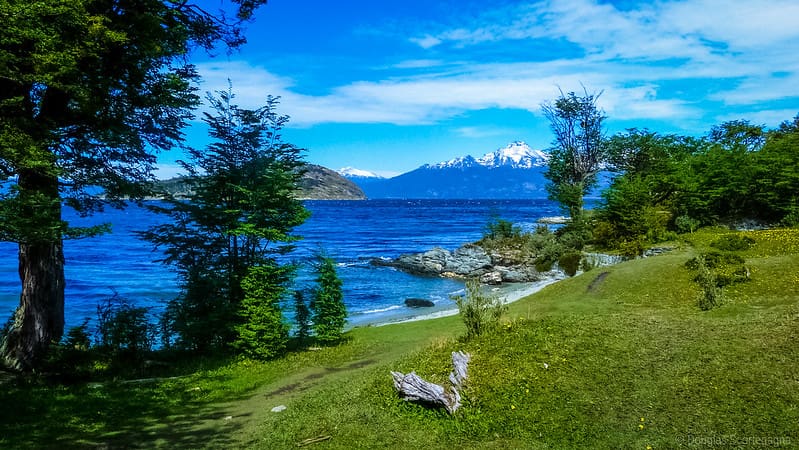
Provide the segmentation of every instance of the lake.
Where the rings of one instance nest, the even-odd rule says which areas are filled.
[[[399,320],[421,313],[403,305],[406,298],[426,298],[435,302],[437,306],[428,312],[454,307],[449,296],[463,292],[463,283],[456,280],[413,276],[388,267],[372,266],[369,261],[375,258],[393,258],[404,253],[422,252],[436,246],[451,250],[480,238],[488,221],[497,216],[515,223],[524,229],[535,229],[537,218],[561,214],[556,204],[547,200],[368,200],[364,201],[308,201],[304,203],[313,215],[295,232],[303,238],[290,258],[302,265],[296,283],[301,286],[312,283],[313,277],[309,263],[321,248],[337,261],[339,275],[344,283],[344,293],[351,326]],[[123,210],[110,209],[89,218],[81,218],[69,210],[64,212],[65,219],[77,227],[107,222],[113,225],[112,233],[97,237],[65,242],[66,274],[66,300],[65,311],[67,327],[79,325],[84,318],[95,319],[98,303],[116,293],[136,304],[153,308],[155,314],[178,293],[178,280],[170,267],[156,262],[162,255],[149,244],[137,238],[134,234],[166,219],[141,207],[133,205]],[[17,270],[17,245],[12,243],[0,243],[0,313],[5,321],[17,306],[20,286]],[[288,305],[287,315],[292,316]]]

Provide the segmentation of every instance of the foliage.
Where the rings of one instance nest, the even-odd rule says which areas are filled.
[[[749,236],[738,234],[725,234],[710,243],[710,246],[720,250],[730,252],[746,250],[750,248],[755,242],[755,240]]]
[[[307,340],[310,335],[312,322],[311,321],[311,312],[305,300],[304,292],[298,290],[294,292],[294,296],[295,326],[296,324],[295,336],[301,345]]]
[[[601,94],[590,94],[586,91],[582,97],[573,92],[563,93],[554,102],[542,106],[543,113],[550,123],[550,127],[555,136],[552,146],[549,150],[548,171],[544,174],[549,181],[547,188],[550,199],[557,201],[568,211],[572,220],[578,220],[582,214],[583,204],[583,197],[596,183],[596,177],[605,159],[604,149],[602,145],[604,113],[597,107],[596,102]]]
[[[242,303],[246,296],[242,282],[252,267],[275,266],[274,256],[292,251],[291,242],[299,239],[290,232],[308,217],[308,212],[293,195],[302,172],[303,162],[298,148],[281,140],[280,130],[289,118],[276,114],[278,99],[268,96],[264,106],[255,110],[242,109],[233,103],[234,95],[230,90],[207,95],[214,112],[204,114],[213,142],[204,150],[190,149],[190,160],[180,163],[188,173],[187,182],[194,187],[187,201],[167,200],[166,206],[156,205],[150,209],[169,215],[171,221],[155,227],[142,234],[144,238],[165,249],[166,257],[164,262],[175,266],[182,280],[183,292],[170,305],[168,318],[173,321],[170,327],[178,333],[178,346],[202,350],[227,345],[236,339],[236,328],[246,316],[241,314]]]
[[[273,265],[262,265],[250,267],[248,275],[242,280],[242,287],[244,294],[239,314],[242,319],[242,323],[236,327],[237,337],[233,345],[252,359],[269,359],[282,355],[285,351],[289,335],[289,326],[284,322],[280,302],[285,295],[287,290],[286,285],[290,278],[289,269]]]
[[[45,448],[55,442],[64,447],[76,447],[99,441],[110,447],[240,447],[293,448],[309,437],[335,435],[325,446],[335,448],[481,449],[486,448],[670,448],[707,446],[700,439],[734,447],[741,436],[773,436],[772,442],[787,448],[799,440],[795,364],[799,351],[795,343],[799,314],[795,295],[799,262],[799,230],[785,229],[747,232],[757,243],[743,253],[758,276],[750,282],[725,288],[726,306],[704,313],[692,304],[697,288],[682,265],[692,252],[703,252],[725,229],[700,230],[689,238],[697,245],[662,255],[611,266],[599,290],[587,291],[595,276],[565,279],[509,306],[507,321],[497,331],[466,341],[455,339],[463,331],[459,316],[352,330],[347,343],[264,362],[238,359],[232,356],[172,358],[168,370],[151,376],[163,377],[139,383],[102,382],[74,384],[5,378],[0,395],[1,404],[26,406],[0,409],[0,446],[23,449]],[[399,399],[386,371],[415,372],[436,382],[445,382],[451,368],[446,362],[454,349],[470,352],[469,385],[457,420],[435,411],[414,407]],[[198,421],[197,417],[222,408],[235,417],[251,417],[234,427],[222,420]],[[275,404],[286,404],[289,409],[280,415],[268,412]]]
[[[497,217],[493,217],[487,224],[483,235],[483,239],[492,240],[513,239],[521,237],[521,229],[509,221]]]
[[[746,261],[743,257],[737,254],[728,252],[709,251],[702,253],[698,256],[691,259],[685,263],[685,267],[695,272],[694,281],[699,284],[702,291],[699,301],[699,307],[703,310],[709,310],[719,305],[721,301],[722,288],[737,283],[745,282],[750,280],[750,269],[745,265]],[[732,235],[727,234],[711,242],[711,246],[720,242],[730,242],[725,238]],[[740,238],[738,242],[747,242],[750,238],[746,237]]]
[[[140,360],[145,354],[151,350],[156,330],[150,319],[147,308],[134,306],[126,299],[115,295],[108,298],[97,306],[98,323],[97,328],[97,345],[104,350],[109,351],[117,361],[131,361]]]
[[[498,296],[483,292],[479,281],[475,279],[471,279],[466,282],[466,291],[465,295],[452,297],[458,307],[461,319],[466,326],[467,332],[466,338],[471,339],[494,331],[499,328],[500,319],[507,308],[503,301]]]
[[[346,320],[347,314],[343,299],[342,280],[337,276],[335,261],[330,257],[320,254],[316,266],[317,286],[313,291],[310,307],[313,313],[313,330],[317,341],[328,344],[340,341]]]
[[[676,212],[673,207],[676,194],[681,191],[681,174],[685,163],[701,144],[696,140],[670,135],[663,135],[645,130],[631,129],[608,138],[605,145],[613,171],[617,173],[608,189],[602,192],[602,200],[597,213],[597,228],[594,236],[596,244],[609,248],[626,248],[625,253],[639,257],[645,242],[655,243],[669,239],[673,220]],[[698,228],[698,220],[683,215],[679,223],[692,229]],[[632,251],[636,247],[641,247],[641,251]]]
[[[564,272],[568,276],[574,276],[577,272],[580,267],[580,263],[582,258],[582,253],[575,251],[570,251],[561,255],[558,260],[558,265]]]
[[[706,311],[714,308],[720,304],[721,300],[721,288],[715,272],[707,263],[705,257],[697,257],[693,265],[697,273],[694,279],[699,285],[701,289],[701,294],[699,298],[698,305],[701,310]]]
[[[63,334],[63,279],[62,238],[96,234],[107,228],[71,229],[61,216],[63,203],[87,215],[109,204],[122,207],[128,198],[140,199],[147,193],[146,182],[151,181],[157,152],[182,147],[182,131],[199,100],[192,85],[199,76],[186,57],[196,47],[212,50],[219,41],[233,48],[243,43],[240,26],[264,0],[238,0],[236,21],[209,13],[191,2],[144,0],[131,5],[103,0],[3,2],[4,25],[0,31],[0,183],[6,184],[0,195],[0,239],[20,243],[20,265],[41,270],[24,270],[18,317],[2,345],[4,359],[16,368],[33,369],[51,341],[58,342]]]
[[[675,219],[675,226],[677,231],[681,233],[692,233],[698,229],[701,224],[700,221],[687,215],[681,215]]]

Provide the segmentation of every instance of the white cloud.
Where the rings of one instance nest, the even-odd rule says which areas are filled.
[[[429,35],[419,38],[411,38],[410,40],[414,43],[425,49],[428,49],[439,45],[442,41],[438,38]]]
[[[290,126],[308,126],[320,123],[360,123],[429,124],[470,111],[494,108],[520,109],[538,113],[542,103],[556,97],[559,90],[605,90],[599,104],[614,118],[692,120],[704,114],[698,104],[708,101],[755,107],[763,102],[795,97],[799,78],[799,61],[796,57],[799,32],[792,19],[799,16],[799,2],[784,0],[743,1],[739,0],[694,0],[646,3],[625,10],[593,0],[562,0],[519,4],[491,11],[469,23],[411,38],[423,51],[419,58],[403,60],[373,72],[387,77],[371,80],[367,77],[327,88],[325,92],[304,93],[293,79],[275,74],[266,68],[238,61],[203,64],[198,66],[206,81],[203,89],[226,89],[229,77],[242,107],[260,107],[267,94],[281,96],[281,112],[291,115]],[[491,44],[493,49],[507,49],[512,40],[566,41],[582,49],[582,53],[537,62],[523,61],[496,63],[469,51],[470,45]],[[673,87],[675,83],[688,83],[687,93]],[[464,62],[471,56],[477,61]],[[403,70],[392,73],[391,68]]]
[[[758,125],[764,125],[768,128],[776,128],[783,122],[790,121],[799,114],[799,108],[794,109],[776,109],[759,111],[752,113],[748,113],[744,116],[737,114],[726,114],[716,117],[716,122],[721,122],[739,120],[747,120],[752,123]]]
[[[478,139],[490,137],[496,137],[510,135],[520,135],[522,131],[508,128],[502,128],[487,126],[478,126],[480,127],[469,126],[465,127],[458,127],[452,130],[453,132],[462,137],[474,139]]]

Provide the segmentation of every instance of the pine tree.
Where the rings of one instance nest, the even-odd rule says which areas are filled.
[[[302,291],[295,291],[294,296],[295,321],[296,327],[295,336],[301,345],[307,340],[310,335],[311,327],[311,312],[306,303],[304,295]]]
[[[166,256],[164,262],[176,266],[183,283],[183,294],[169,305],[174,328],[178,333],[177,346],[199,350],[227,345],[237,339],[236,327],[245,319],[240,313],[246,294],[243,281],[254,267],[276,267],[275,256],[289,252],[298,237],[292,235],[293,229],[308,217],[308,212],[295,195],[304,164],[298,148],[281,140],[280,129],[288,119],[275,112],[279,99],[269,96],[264,106],[256,110],[241,109],[233,103],[234,95],[229,89],[207,97],[215,111],[204,116],[214,140],[206,149],[190,149],[190,160],[182,163],[189,176],[185,181],[193,188],[186,201],[170,200],[167,207],[153,206],[152,209],[169,215],[173,219],[142,234],[144,238],[165,249]]]
[[[263,265],[250,268],[248,275],[241,281],[242,289],[245,294],[241,304],[240,315],[242,319],[242,323],[236,327],[237,337],[233,345],[249,357],[257,359],[270,359],[284,354],[289,336],[289,327],[284,321],[280,303],[287,290],[288,270],[274,265]]]
[[[334,260],[328,256],[320,255],[317,265],[317,286],[314,291],[311,306],[313,313],[313,329],[317,340],[322,343],[333,343],[340,340],[346,320],[347,314],[343,299],[342,282],[337,274]]]

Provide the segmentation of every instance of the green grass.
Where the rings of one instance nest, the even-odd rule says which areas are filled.
[[[511,305],[501,331],[468,341],[458,338],[466,332],[457,317],[352,330],[348,342],[337,347],[292,354],[284,359],[267,363],[211,360],[187,377],[148,383],[63,386],[38,382],[5,382],[0,398],[3,407],[0,447],[26,448],[88,446],[151,448],[294,448],[308,438],[327,438],[308,447],[324,449],[377,448],[628,448],[632,449],[799,447],[799,349],[799,229],[751,232],[756,245],[741,252],[752,272],[752,281],[724,287],[721,306],[705,313],[696,306],[700,292],[684,262],[707,249],[723,230],[705,230],[686,237],[689,242],[671,253],[603,268],[552,285],[537,294]],[[394,392],[389,370],[414,371],[431,381],[444,382],[450,369],[449,352],[464,349],[473,355],[463,406],[454,416],[400,400]],[[279,414],[269,410],[280,403],[288,408]]]

